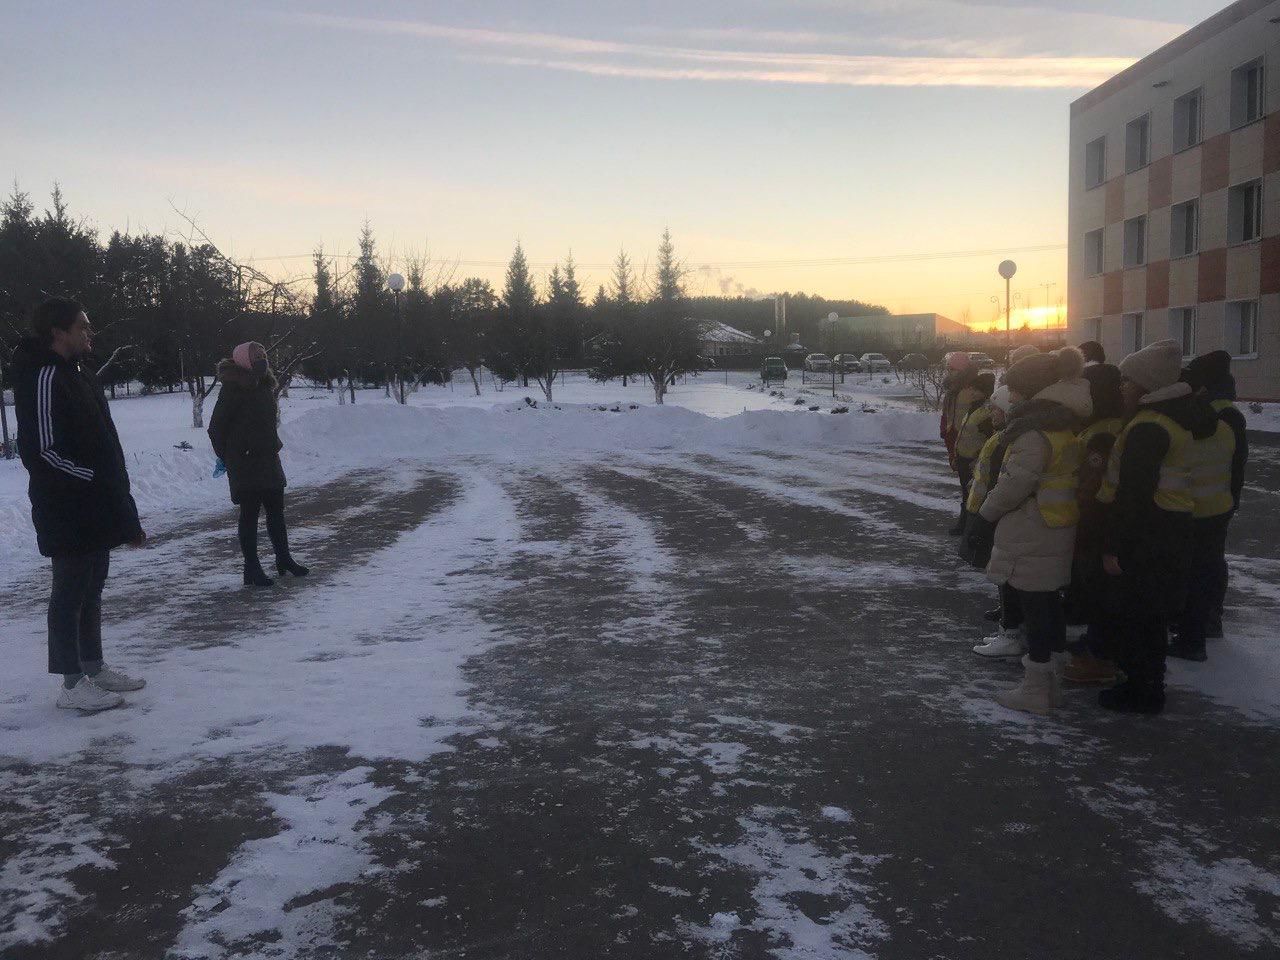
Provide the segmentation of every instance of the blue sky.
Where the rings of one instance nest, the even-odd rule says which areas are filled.
[[[879,300],[898,310],[931,310],[985,321],[998,286],[990,258],[856,264],[813,261],[1055,245],[1065,243],[1068,104],[1083,91],[1220,8],[1220,0],[985,0],[687,0],[683,2],[316,2],[0,2],[0,174],[41,199],[57,179],[75,208],[105,228],[181,229],[170,203],[192,214],[219,243],[243,258],[350,252],[364,218],[371,220],[386,254],[427,253],[456,273],[497,277],[517,238],[537,265],[574,253],[591,284],[621,247],[643,266],[667,225],[692,272],[692,292],[800,290]],[[1064,252],[1019,253],[1021,288],[1032,305],[1065,295]],[[305,259],[270,261],[278,274],[306,271]]]

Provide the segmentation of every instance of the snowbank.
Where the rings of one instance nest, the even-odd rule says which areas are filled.
[[[936,437],[936,419],[933,415],[902,412],[798,415],[790,412],[757,410],[719,419],[676,406],[660,407],[538,405],[535,409],[522,402],[481,410],[469,408],[421,408],[384,405],[314,409],[285,426],[284,437],[292,458],[439,458],[461,453],[527,457],[601,453],[635,449],[698,451],[716,448],[788,449],[847,448],[889,441],[924,441]]]
[[[699,451],[733,448],[764,450],[850,450],[876,443],[932,439],[936,434],[936,415],[892,411],[838,415],[792,409],[756,409],[730,416],[716,416],[673,405],[658,407],[629,403],[528,406],[523,399],[485,407],[364,402],[338,407],[328,395],[309,403],[303,390],[283,407],[284,465],[293,486],[318,483],[340,472],[397,459],[434,461],[460,455],[487,455],[507,459],[589,457],[629,450]],[[184,395],[167,395],[118,401],[112,405],[126,453],[134,494],[145,522],[166,525],[162,514],[180,510],[183,514],[227,507],[226,479],[212,477],[214,457],[205,432],[190,427],[190,405]],[[16,559],[36,556],[24,468],[15,460],[0,462],[0,573]]]

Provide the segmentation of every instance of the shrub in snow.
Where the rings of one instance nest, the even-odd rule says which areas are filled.
[[[1255,414],[1262,414],[1264,410],[1263,405],[1258,402],[1251,402],[1249,405],[1249,409]]]

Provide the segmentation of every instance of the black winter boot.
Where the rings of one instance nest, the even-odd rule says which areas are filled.
[[[299,564],[290,557],[282,559],[277,559],[276,566],[279,574],[282,578],[286,573],[291,574],[296,577],[303,577],[307,576],[310,569]]]
[[[254,561],[246,561],[244,565],[244,586],[269,587],[273,585],[274,581],[266,575],[261,566],[260,562]]]
[[[1164,685],[1140,684],[1130,680],[1099,693],[1098,702],[1103,708],[1119,712],[1151,715],[1160,714],[1165,704]]]
[[[1203,639],[1198,640],[1184,634],[1181,634],[1171,639],[1168,650],[1168,656],[1195,662],[1207,662],[1207,653],[1205,644]]]

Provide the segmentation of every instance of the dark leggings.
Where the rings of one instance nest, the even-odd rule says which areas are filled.
[[[1051,659],[1051,653],[1065,650],[1065,619],[1061,597],[1058,591],[1028,591],[1014,590],[1025,623],[1029,660],[1039,663],[1048,663]]]
[[[258,563],[257,546],[258,522],[260,512],[265,510],[267,528],[277,561],[287,560],[290,556],[284,513],[284,490],[267,491],[242,493],[240,500],[240,515],[238,529],[241,549],[246,563]]]
[[[1180,632],[1183,639],[1202,644],[1211,627],[1220,627],[1228,576],[1225,553],[1228,528],[1232,515],[1228,513],[1218,517],[1193,520],[1191,576],[1185,609],[1180,622]]]
[[[956,456],[956,471],[960,482],[962,494],[960,505],[960,517],[959,524],[963,528],[967,518],[967,501],[974,474],[974,459]]]

